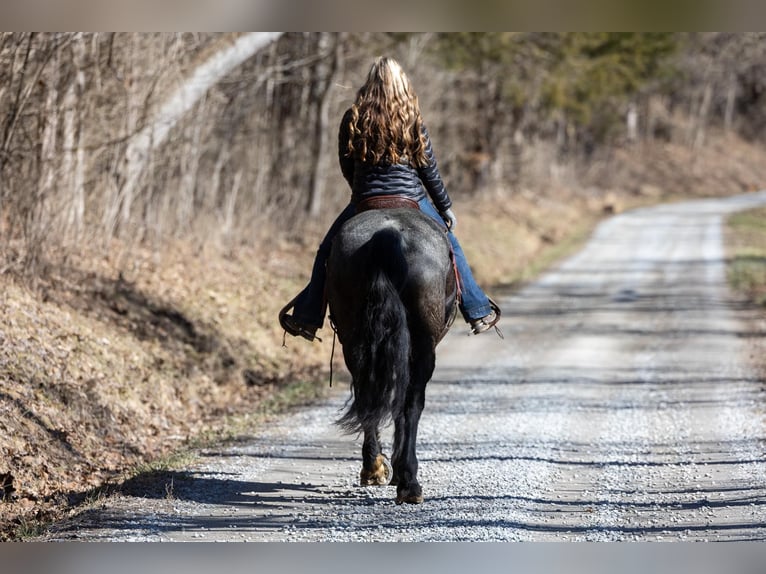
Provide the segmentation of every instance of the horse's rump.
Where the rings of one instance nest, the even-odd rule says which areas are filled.
[[[366,299],[366,288],[376,273],[383,273],[392,283],[408,311],[413,327],[419,321],[427,331],[437,333],[437,343],[446,332],[444,329],[456,308],[457,284],[451,259],[451,248],[443,228],[419,210],[403,208],[367,211],[358,214],[344,224],[334,241],[328,264],[327,296],[331,315],[342,343],[359,328],[358,319]]]

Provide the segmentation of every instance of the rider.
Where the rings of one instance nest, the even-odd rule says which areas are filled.
[[[280,323],[288,334],[313,340],[317,329],[321,328],[326,311],[324,292],[326,273],[325,267],[333,239],[342,225],[356,213],[358,203],[371,197],[388,196],[403,196],[417,202],[421,210],[440,223],[446,225],[460,279],[461,296],[460,309],[473,334],[484,332],[496,324],[500,315],[498,306],[487,297],[477,284],[453,231],[456,223],[450,200],[439,173],[428,132],[422,120],[417,97],[400,65],[392,58],[380,57],[371,66],[366,82],[358,91],[355,102],[344,114],[339,128],[339,160],[342,173],[352,189],[351,202],[336,219],[318,248],[309,284],[280,312]],[[286,313],[292,306],[293,315]]]

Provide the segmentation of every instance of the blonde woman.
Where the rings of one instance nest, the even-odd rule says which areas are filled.
[[[335,220],[319,247],[309,283],[280,315],[280,323],[288,334],[314,340],[316,331],[323,325],[326,309],[324,290],[326,275],[325,267],[333,239],[342,225],[355,214],[363,203],[372,199],[401,198],[415,202],[420,209],[447,228],[460,278],[461,296],[460,311],[474,334],[484,332],[496,324],[499,318],[499,309],[484,293],[475,281],[462,249],[453,233],[456,223],[450,200],[438,170],[429,135],[421,116],[417,97],[400,65],[392,58],[380,57],[371,66],[366,82],[358,91],[355,102],[342,118],[339,131],[339,159],[341,170],[352,191],[351,202]],[[292,307],[293,314],[286,313]]]

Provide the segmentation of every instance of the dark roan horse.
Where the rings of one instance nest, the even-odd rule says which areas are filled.
[[[364,211],[346,222],[335,239],[328,262],[327,294],[331,317],[342,345],[345,363],[352,377],[350,398],[345,413],[339,422],[346,431],[363,433],[361,485],[384,485],[389,483],[397,486],[396,503],[422,503],[422,488],[418,481],[418,463],[416,452],[418,425],[425,402],[425,388],[434,371],[436,346],[446,333],[457,308],[457,284],[445,230],[418,209],[398,208]],[[380,428],[391,419],[394,425],[393,453],[389,464],[381,449]]]

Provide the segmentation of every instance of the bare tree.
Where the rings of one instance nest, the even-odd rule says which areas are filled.
[[[172,129],[183,115],[190,110],[205,93],[220,79],[256,52],[278,37],[278,33],[251,33],[233,37],[225,36],[208,50],[199,56],[179,85],[169,89],[159,102],[149,113],[145,125],[136,135],[131,138],[125,153],[122,182],[117,199],[122,223],[128,223],[136,192],[152,151],[163,143]],[[107,229],[114,230],[117,224],[116,213],[112,212],[108,215],[106,223]]]

